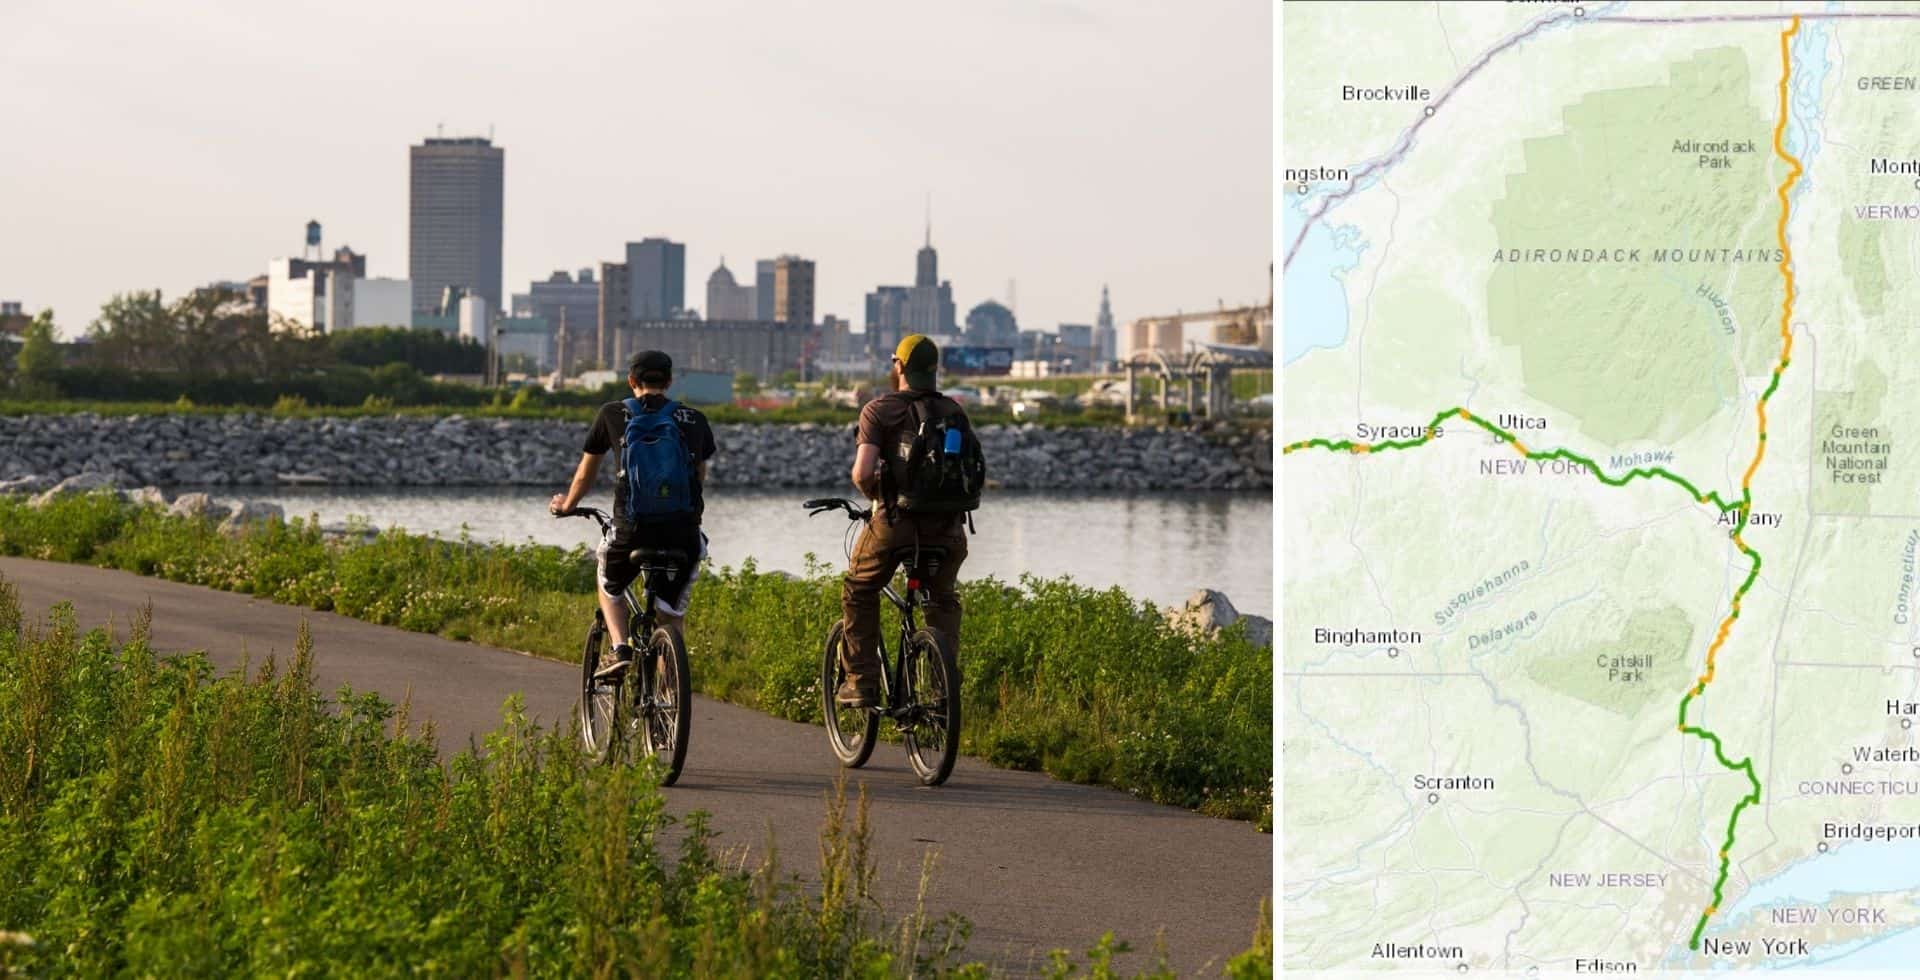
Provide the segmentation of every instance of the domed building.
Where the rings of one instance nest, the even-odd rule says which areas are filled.
[[[1014,347],[1019,341],[1019,329],[1013,312],[1005,306],[993,300],[987,300],[973,307],[966,316],[964,334],[969,345],[987,347]]]
[[[755,319],[756,299],[754,286],[740,286],[722,259],[720,265],[710,275],[707,281],[707,319],[714,321],[749,321]]]

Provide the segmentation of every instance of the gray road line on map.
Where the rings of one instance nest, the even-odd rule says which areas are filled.
[[[1550,25],[1576,19],[1570,11],[1545,16],[1484,53],[1462,74],[1433,100],[1423,106],[1419,117],[1403,131],[1387,156],[1363,164],[1350,175],[1347,187],[1324,197],[1315,211],[1306,218],[1282,262],[1283,273],[1296,255],[1308,232],[1334,205],[1355,192],[1361,179],[1395,163],[1411,149],[1414,138],[1427,120],[1435,118],[1448,99],[1494,57]]]
[[[1299,678],[1312,677],[1335,678],[1377,678],[1398,679],[1451,677],[1474,678],[1481,676],[1471,672],[1399,672],[1327,671],[1283,671],[1281,676]]]
[[[1920,665],[1882,664],[1858,664],[1831,662],[1819,662],[1780,660],[1775,664],[1785,667],[1870,670],[1886,672],[1899,671],[1920,671]]]
[[[1426,115],[1424,105],[1421,114],[1399,137],[1387,155],[1359,166],[1349,178],[1347,187],[1328,195],[1305,220],[1283,258],[1282,273],[1289,267],[1309,232],[1334,206],[1356,192],[1361,179],[1397,162],[1411,150],[1414,137],[1427,120],[1436,117],[1440,108],[1494,56],[1520,43],[1547,26],[1577,20],[1593,23],[1668,25],[1707,23],[1776,22],[1797,16],[1804,20],[1920,20],[1920,12],[1835,11],[1739,15],[1702,15],[1668,18],[1597,14],[1590,17],[1576,17],[1571,12],[1546,16],[1487,51],[1433,101],[1426,104],[1436,110],[1433,116]]]
[[[1778,707],[1781,676],[1779,651],[1783,641],[1786,622],[1792,615],[1792,596],[1800,578],[1810,546],[1811,531],[1814,522],[1813,501],[1814,450],[1817,442],[1813,435],[1817,430],[1817,376],[1818,340],[1810,325],[1803,325],[1802,330],[1808,350],[1806,372],[1809,379],[1809,430],[1806,499],[1807,517],[1798,554],[1782,602],[1782,616],[1769,657],[1774,665],[1771,682],[1772,691],[1769,712],[1768,777],[1762,807],[1764,814],[1763,822],[1777,843],[1781,837],[1771,824],[1775,768],[1773,762],[1777,757]]]
[[[1624,15],[1597,15],[1585,19],[1595,23],[1620,23],[1669,25],[1710,23],[1775,22],[1787,20],[1797,17],[1804,20],[1883,20],[1920,19],[1920,12],[1890,11],[1783,11],[1776,13],[1713,15],[1697,15],[1662,17],[1639,17]]]
[[[1896,514],[1874,513],[1857,514],[1816,512],[1809,515],[1818,518],[1872,520],[1895,520],[1913,523],[1920,523],[1920,514]]]

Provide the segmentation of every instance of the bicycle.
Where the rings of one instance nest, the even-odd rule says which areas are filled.
[[[890,664],[884,634],[879,640],[882,698],[879,707],[857,708],[838,704],[836,693],[846,677],[840,656],[846,623],[837,621],[828,633],[823,655],[821,679],[822,706],[831,747],[844,767],[859,768],[869,760],[882,716],[893,719],[906,747],[910,765],[923,785],[937,786],[948,780],[957,756],[961,724],[960,677],[955,658],[930,630],[916,626],[915,614],[930,598],[922,583],[932,578],[948,551],[940,546],[907,546],[896,552],[907,577],[904,597],[889,582],[881,592],[902,615],[894,659]],[[873,513],[841,498],[816,498],[803,503],[810,516],[843,509],[851,522],[869,523]]]
[[[631,552],[642,588],[637,599],[631,582],[622,596],[628,612],[627,636],[635,651],[635,660],[620,671],[598,669],[601,647],[607,632],[604,613],[597,605],[582,653],[582,685],[578,716],[583,747],[592,758],[614,765],[631,755],[634,742],[645,756],[661,758],[666,766],[661,785],[672,786],[682,771],[689,739],[691,711],[690,676],[684,639],[677,627],[655,623],[654,577],[675,575],[689,556],[677,549],[640,548]],[[555,517],[579,516],[594,518],[607,538],[613,535],[613,521],[606,512],[590,507],[579,507]],[[637,681],[627,683],[637,667]],[[645,637],[644,645],[634,640]]]

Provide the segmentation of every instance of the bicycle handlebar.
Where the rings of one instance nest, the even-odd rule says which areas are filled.
[[[610,528],[612,524],[611,516],[605,512],[591,506],[578,506],[569,511],[556,513],[552,516],[557,518],[572,517],[590,517],[596,520],[604,531]]]
[[[834,510],[845,510],[850,520],[863,521],[870,519],[872,512],[868,509],[856,507],[852,502],[843,498],[814,498],[804,502],[802,506],[810,512],[809,517]]]

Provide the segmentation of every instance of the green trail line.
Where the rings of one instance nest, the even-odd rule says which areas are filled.
[[[1762,556],[1742,539],[1752,508],[1751,482],[1765,453],[1767,437],[1766,407],[1790,362],[1792,340],[1790,331],[1795,289],[1791,250],[1785,233],[1790,215],[1789,192],[1804,171],[1800,161],[1784,149],[1783,138],[1788,115],[1789,43],[1800,27],[1796,16],[1780,36],[1782,73],[1779,85],[1780,110],[1773,136],[1773,152],[1791,168],[1776,191],[1781,206],[1776,231],[1782,257],[1778,266],[1785,286],[1780,321],[1782,349],[1769,383],[1756,404],[1758,428],[1754,455],[1742,478],[1738,499],[1731,501],[1717,491],[1703,492],[1694,483],[1662,467],[1640,467],[1612,477],[1590,459],[1565,449],[1538,452],[1529,449],[1514,434],[1457,406],[1437,413],[1419,438],[1372,443],[1315,438],[1284,445],[1283,455],[1308,449],[1364,454],[1409,449],[1429,444],[1440,435],[1440,425],[1455,417],[1478,426],[1531,460],[1567,460],[1584,468],[1605,486],[1621,487],[1636,479],[1665,480],[1683,489],[1698,502],[1714,505],[1721,514],[1736,514],[1730,537],[1738,550],[1750,560],[1749,572],[1733,594],[1726,613],[1707,652],[1704,669],[1679,703],[1678,731],[1710,743],[1715,760],[1727,770],[1745,775],[1751,791],[1739,799],[1728,818],[1711,899],[1698,918],[1689,941],[1689,948],[1698,951],[1705,927],[1722,902],[1740,815],[1750,806],[1760,803],[1762,789],[1750,757],[1735,761],[1728,757],[1719,735],[1701,726],[1687,724],[1688,710],[1714,679],[1717,655],[1739,617],[1742,601],[1756,582],[1762,565]]]

